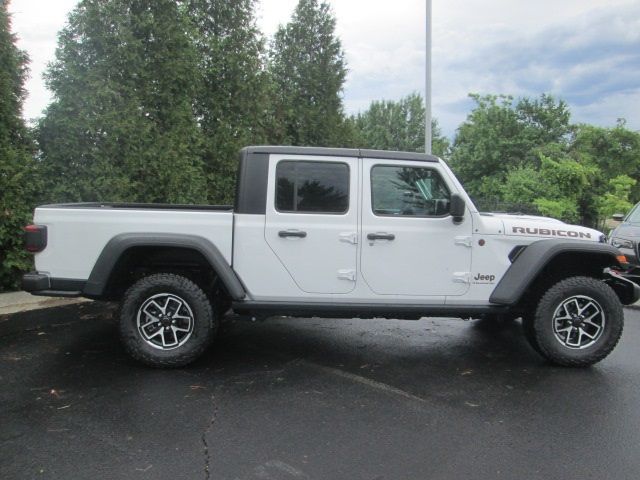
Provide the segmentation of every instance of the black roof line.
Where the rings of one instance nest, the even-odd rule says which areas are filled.
[[[396,160],[407,160],[431,162],[439,162],[439,158],[436,156],[423,153],[415,152],[388,151],[384,150],[360,149],[360,157],[367,158],[374,158]]]
[[[433,155],[415,152],[406,152],[379,150],[363,149],[337,148],[315,147],[279,146],[250,146],[242,149],[242,151],[248,153],[280,154],[285,155],[305,155],[355,157],[359,157],[390,160],[405,160],[431,162],[439,162],[439,158]]]

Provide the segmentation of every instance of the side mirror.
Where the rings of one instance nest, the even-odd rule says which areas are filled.
[[[624,214],[618,213],[612,215],[612,219],[616,221],[622,221],[624,218]]]
[[[451,195],[449,207],[449,212],[453,219],[454,223],[459,223],[463,220],[466,208],[465,200],[459,195],[455,193]]]

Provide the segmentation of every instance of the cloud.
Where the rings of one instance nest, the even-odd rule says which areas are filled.
[[[576,121],[590,122],[600,125],[612,125],[617,117],[626,117],[630,128],[640,129],[640,111],[615,100],[623,98],[633,102],[640,83],[640,5],[631,1],[541,0],[534,2],[515,2],[508,0],[451,0],[433,3],[433,111],[447,135],[452,136],[474,103],[467,98],[468,92],[512,94],[516,96],[536,96],[546,91],[569,101]],[[401,12],[373,1],[368,3],[366,19],[348,34],[342,34],[350,70],[345,92],[346,109],[351,113],[364,109],[371,100],[380,98],[395,99],[413,91],[424,92],[424,2],[407,0]],[[347,9],[340,0],[335,3],[338,14]],[[355,0],[353,8],[364,7],[359,0]],[[350,12],[338,16],[338,27],[346,14]],[[597,108],[605,106],[615,111],[603,111]]]
[[[640,130],[640,4],[633,0],[541,0],[534,2],[506,0],[449,0],[433,2],[433,110],[447,135],[452,136],[474,104],[466,95],[471,92],[536,96],[543,92],[550,92],[569,101],[574,120],[606,126],[614,124],[617,118],[626,117],[630,128]],[[425,0],[330,0],[337,19],[337,30],[346,52],[349,72],[344,93],[346,111],[350,113],[365,109],[373,99],[397,99],[413,91],[424,92],[425,18]],[[27,118],[38,116],[51,97],[41,78],[47,63],[53,59],[57,33],[63,26],[68,13],[76,4],[76,0],[13,0],[10,6],[21,45],[32,57],[31,78],[27,84],[29,94],[24,113]],[[258,23],[267,36],[274,34],[278,25],[287,22],[298,0],[263,0],[257,4]]]
[[[486,93],[507,93],[519,96],[536,96],[543,92],[549,92],[568,101],[574,114],[574,121],[590,122],[600,125],[612,125],[618,117],[626,117],[630,128],[640,129],[640,104],[637,100],[640,89],[640,4],[631,4],[612,9],[597,9],[555,25],[530,33],[513,34],[508,37],[497,38],[491,43],[470,49],[455,58],[443,61],[433,76],[442,75],[456,79],[453,85],[440,85],[448,91],[446,97],[459,95],[465,86],[471,91]],[[449,133],[461,119],[452,124],[444,127]],[[636,101],[634,109],[621,100]],[[434,106],[439,103],[434,97]]]

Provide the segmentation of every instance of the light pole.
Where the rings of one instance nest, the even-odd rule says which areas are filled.
[[[431,95],[432,91],[431,84],[431,76],[432,24],[431,15],[432,17],[432,0],[426,0],[426,64],[425,87],[425,153],[430,154],[432,153],[432,149],[431,112]]]

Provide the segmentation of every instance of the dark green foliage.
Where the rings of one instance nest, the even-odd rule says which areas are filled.
[[[451,164],[471,194],[475,196],[499,196],[501,185],[509,169],[529,165],[540,165],[536,150],[550,143],[563,143],[571,132],[570,115],[566,103],[544,94],[538,99],[532,100],[525,98],[515,102],[513,97],[502,95],[492,95],[482,96],[473,93],[470,97],[476,102],[476,106],[458,129],[452,149]]]
[[[25,53],[17,48],[15,36],[11,32],[10,18],[7,10],[9,5],[5,2],[0,4],[0,291],[16,288],[19,274],[30,267],[32,258],[23,251],[21,231],[24,226],[29,223],[32,209],[39,191],[36,168],[33,158],[34,148],[21,115],[22,105],[25,93],[24,88],[28,59]]]
[[[268,143],[274,135],[272,130],[274,123],[270,99],[270,84],[267,73],[263,67],[264,40],[255,23],[254,12],[255,0],[190,0],[186,2],[188,19],[193,25],[193,38],[198,54],[199,87],[196,93],[196,114],[203,133],[203,159],[207,176],[209,202],[232,203],[235,187],[235,177],[239,150],[246,145]]]
[[[355,146],[363,148],[420,152],[425,152],[425,107],[424,100],[419,93],[413,93],[397,101],[373,101],[367,110],[351,118],[355,128]],[[432,119],[432,150],[433,154],[444,157],[448,154],[449,146],[449,140],[441,134],[437,121]]]
[[[45,78],[55,97],[38,126],[38,138],[43,164],[47,172],[49,199],[59,201],[86,201],[205,202],[206,186],[202,161],[203,139],[193,109],[193,100],[198,89],[198,54],[189,35],[190,27],[176,2],[171,0],[83,0],[70,15],[68,24],[59,35],[56,57]]]
[[[580,222],[582,212],[580,206],[582,200],[595,177],[597,170],[574,160],[566,155],[557,154],[553,157],[541,153],[539,157],[540,167],[535,167],[531,165],[516,167],[508,172],[502,188],[503,199],[509,202],[530,202],[534,204],[540,214],[565,220],[573,223]]]
[[[515,102],[511,96],[487,96],[471,95],[477,105],[458,130],[452,149],[451,162],[466,188],[480,205],[501,204],[512,210],[508,205],[518,205],[515,209],[529,211],[591,226],[598,227],[613,210],[627,207],[640,199],[640,187],[632,180],[640,175],[640,134],[626,129],[622,121],[614,128],[609,129],[587,125],[570,124],[570,113],[565,102],[546,95],[533,100],[526,97]]]
[[[605,128],[582,124],[577,126],[576,133],[572,146],[574,151],[578,152],[587,160],[606,173],[603,184],[609,179],[622,175],[626,175],[636,179],[640,178],[640,132],[629,130],[623,120],[619,120],[616,126],[612,128]],[[640,185],[636,184],[630,192],[632,202],[640,201]]]
[[[327,3],[316,0],[300,0],[289,23],[279,28],[271,45],[269,69],[273,79],[275,99],[275,118],[283,127],[282,137],[278,139],[280,143],[304,146],[340,146],[349,144],[351,140],[348,136],[349,129],[344,127],[345,122],[341,94],[346,76],[347,70],[341,43],[335,35],[335,19]]]

